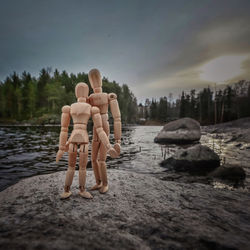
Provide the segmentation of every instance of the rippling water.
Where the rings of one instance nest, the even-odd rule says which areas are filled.
[[[67,170],[67,154],[66,152],[58,164],[55,162],[55,158],[58,147],[58,143],[60,130],[60,126],[7,126],[3,127],[0,127],[0,191],[17,182],[22,178],[35,175],[51,173],[57,171]],[[124,169],[136,171],[153,171],[150,167],[150,162],[158,157],[157,150],[160,146],[153,143],[154,136],[160,129],[160,127],[123,127],[122,153],[119,159],[112,159],[108,156],[108,167]],[[111,133],[111,140],[113,143],[113,136]],[[153,165],[159,169],[158,164]],[[90,131],[90,141],[92,136]],[[90,151],[89,153],[89,160],[90,158]]]
[[[66,152],[58,164],[54,161],[58,147],[58,143],[60,130],[60,126],[5,126],[0,128],[0,191],[17,182],[22,178],[42,174],[50,173],[67,169],[67,154]],[[107,158],[108,167],[121,169],[129,171],[148,173],[158,173],[164,170],[159,166],[159,162],[173,154],[173,153],[181,147],[175,145],[169,146],[162,146],[153,142],[154,138],[161,129],[161,126],[129,126],[123,128],[122,151],[120,158],[116,159]],[[202,136],[201,143],[209,146],[215,150],[220,155],[222,159],[239,162],[239,158],[242,165],[247,165],[250,161],[249,151],[243,150],[234,143],[226,143],[227,135],[220,137],[214,135],[206,134]],[[111,133],[111,141],[113,144],[113,136]],[[247,170],[248,178],[250,173]],[[92,136],[90,132],[90,141]],[[246,145],[241,146],[246,148]]]

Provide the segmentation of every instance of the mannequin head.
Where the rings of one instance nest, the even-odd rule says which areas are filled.
[[[89,88],[87,84],[82,82],[81,82],[77,84],[75,88],[75,94],[78,102],[86,102],[87,98],[89,94]]]
[[[96,93],[101,93],[102,91],[102,80],[101,75],[98,69],[93,69],[89,71],[88,75],[91,86],[95,94]]]

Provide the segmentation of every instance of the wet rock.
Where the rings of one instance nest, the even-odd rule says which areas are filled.
[[[224,179],[235,181],[238,181],[243,180],[246,178],[246,174],[243,168],[239,166],[233,165],[222,165],[211,173],[210,176],[219,178]]]
[[[160,165],[163,167],[165,167],[170,170],[174,170],[178,172],[182,172],[182,171],[191,173],[192,174],[204,175],[218,167],[219,167],[220,163],[220,161],[219,157],[213,150],[206,146],[200,145],[202,144],[198,144],[191,147],[177,151],[173,156],[161,162]]]
[[[153,142],[160,143],[167,143],[186,144],[191,143],[197,141],[199,141],[201,136],[200,124],[196,120],[189,118],[183,118],[178,120],[167,123],[155,138]]]
[[[224,123],[220,123],[220,124],[206,126],[202,127],[202,130],[211,133],[228,133],[232,134],[232,138],[228,142],[238,141],[242,143],[243,142],[249,143],[250,141],[250,117],[245,117],[247,118],[243,118],[236,120]]]
[[[232,191],[219,189],[215,189],[208,185],[193,183],[187,184],[161,180],[151,175],[141,174],[118,170],[112,170],[108,172],[110,189],[107,194],[102,195],[97,192],[92,192],[94,199],[88,200],[81,198],[78,194],[78,170],[75,175],[72,190],[72,197],[63,201],[58,198],[64,184],[65,172],[58,172],[53,174],[38,176],[22,180],[17,184],[8,188],[0,193],[1,204],[0,209],[0,243],[1,249],[91,249],[205,249],[248,249],[250,229],[249,225],[250,203],[249,193],[238,190]],[[87,187],[94,183],[93,171],[87,171]]]
[[[167,171],[166,170],[165,175],[164,174],[161,178],[161,180],[170,181],[174,181],[180,183],[200,183],[204,184],[209,185],[213,184],[213,178],[209,176],[197,176],[191,175],[185,172],[185,173],[183,172],[179,173],[171,171]]]

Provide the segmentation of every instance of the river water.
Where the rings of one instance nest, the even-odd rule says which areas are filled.
[[[0,129],[0,191],[17,182],[23,178],[36,175],[52,173],[58,171],[63,171],[67,169],[67,154],[66,152],[58,164],[55,161],[56,153],[58,149],[58,143],[60,130],[60,126],[2,126]],[[128,126],[123,128],[122,141],[122,151],[119,159],[112,159],[108,156],[107,163],[109,168],[119,169],[150,174],[162,173],[165,170],[159,166],[159,162],[170,156],[181,147],[174,145],[162,146],[153,142],[154,138],[161,129],[161,126]],[[228,161],[239,164],[243,166],[248,166],[250,161],[249,145],[245,144],[228,143],[229,138],[226,134],[220,135],[202,134],[201,143],[210,147],[218,153],[223,161]],[[247,183],[250,176],[250,168],[244,167],[247,173]],[[110,137],[112,144],[114,141],[112,133]],[[90,131],[90,142],[92,136]]]

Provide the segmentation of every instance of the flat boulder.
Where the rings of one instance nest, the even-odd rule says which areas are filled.
[[[153,142],[160,143],[167,143],[186,144],[201,140],[200,139],[201,135],[200,123],[195,120],[190,118],[182,118],[168,123],[167,123],[155,138]]]
[[[196,183],[188,184],[162,180],[151,174],[135,173],[131,171],[116,170],[108,169],[110,190],[104,195],[97,191],[91,192],[94,198],[90,200],[80,197],[78,193],[78,170],[76,172],[71,190],[73,195],[67,200],[60,200],[59,195],[63,190],[64,181],[66,172],[61,172],[45,175],[36,176],[22,180],[18,183],[0,192],[0,249],[20,250],[41,249],[65,250],[100,249],[108,250],[119,249],[123,250],[130,249],[148,250],[153,249],[173,249],[177,250],[184,249],[249,249],[249,229],[250,200],[249,193],[238,190],[233,191],[216,189],[208,185]],[[93,171],[87,171],[87,188],[95,182]]]
[[[174,170],[178,172],[188,172],[192,174],[204,175],[211,171],[215,169],[220,166],[220,161],[219,157],[213,150],[206,146],[199,144],[193,146],[186,149],[182,149],[178,151],[171,157],[161,162],[160,165],[167,168],[169,170]]]

